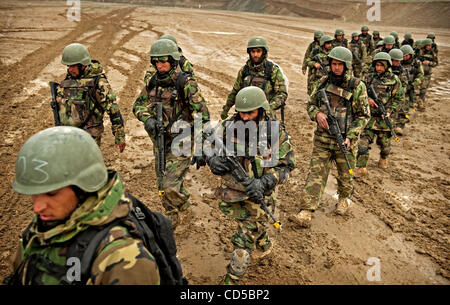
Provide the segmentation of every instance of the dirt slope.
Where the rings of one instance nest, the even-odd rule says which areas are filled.
[[[290,214],[298,212],[297,206],[308,169],[314,126],[305,113],[306,81],[299,68],[305,50],[316,27],[332,33],[337,25],[349,32],[359,29],[362,24],[338,21],[324,25],[322,21],[310,18],[286,17],[219,11],[205,11],[176,8],[158,8],[83,2],[81,23],[67,22],[65,2],[43,1],[1,1],[0,6],[0,119],[4,140],[0,145],[0,278],[8,273],[8,259],[17,247],[17,238],[32,216],[30,199],[16,194],[11,189],[17,152],[26,139],[39,130],[53,125],[47,81],[61,79],[66,71],[60,63],[60,54],[66,44],[77,41],[87,45],[93,57],[104,65],[113,90],[118,94],[120,107],[126,121],[127,147],[121,156],[114,148],[109,122],[106,118],[105,136],[101,148],[108,165],[121,173],[127,189],[154,209],[162,211],[156,191],[154,165],[151,143],[139,122],[132,116],[131,107],[142,85],[143,74],[148,64],[148,51],[152,42],[162,33],[169,32],[176,37],[185,54],[192,61],[202,91],[214,120],[219,119],[219,112],[232,86],[238,70],[246,60],[246,40],[253,35],[264,35],[270,43],[270,58],[280,65],[290,80],[287,114],[287,130],[292,134],[297,163],[289,181],[280,187],[278,194],[280,203],[277,213],[284,225],[283,232],[272,234],[277,246],[273,256],[252,265],[242,283],[247,284],[449,284],[449,184],[450,152],[449,102],[450,87],[448,80],[450,33],[438,28],[419,28],[412,30],[415,37],[421,37],[430,30],[435,31],[440,48],[440,66],[436,69],[426,112],[414,117],[405,137],[393,145],[392,161],[388,171],[376,168],[378,149],[374,147],[369,165],[370,175],[356,182],[351,216],[343,217],[334,216],[336,184],[333,170],[320,208],[315,214],[312,229],[295,229],[287,219]],[[213,191],[220,181],[205,168],[196,171],[192,167],[186,182],[192,194],[193,206],[175,231],[180,257],[185,273],[192,284],[216,284],[223,274],[231,251],[230,237],[237,225],[219,212]],[[370,267],[366,263],[371,256],[381,260],[381,282],[369,282],[366,275]],[[383,35],[393,29],[389,26],[379,26]],[[410,28],[396,27],[401,35]]]

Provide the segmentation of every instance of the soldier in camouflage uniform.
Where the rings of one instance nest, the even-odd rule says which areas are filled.
[[[350,205],[349,199],[353,191],[353,178],[344,156],[339,147],[335,136],[329,133],[328,109],[319,94],[320,90],[324,89],[329,100],[331,108],[337,118],[348,153],[347,154],[351,169],[355,167],[355,162],[357,143],[359,137],[370,117],[370,112],[365,84],[348,73],[352,65],[352,54],[348,49],[341,47],[336,47],[329,53],[331,70],[328,75],[322,78],[308,100],[307,111],[311,120],[317,122],[317,127],[313,141],[314,145],[310,163],[310,169],[306,180],[299,212],[297,215],[292,215],[289,219],[302,227],[307,227],[311,226],[312,213],[318,209],[322,195],[325,189],[332,162],[335,162],[338,173],[338,189],[339,199],[336,209],[336,213],[342,215],[346,214]]]
[[[400,79],[391,71],[392,62],[389,53],[381,52],[375,55],[373,63],[374,71],[365,76],[363,80],[367,87],[373,85],[374,89],[378,96],[382,101],[388,117],[392,117],[392,114],[396,112],[404,94]],[[378,106],[372,98],[369,99],[371,118],[361,135],[358,147],[357,163],[356,164],[358,168],[354,176],[362,176],[367,174],[367,164],[369,157],[370,146],[374,141],[375,137],[377,137],[376,143],[380,146],[380,152],[379,167],[386,168],[388,163],[387,158],[390,153],[391,148],[390,144],[392,135],[390,130],[379,111],[377,111]]]
[[[36,134],[26,141],[19,153],[16,164],[16,176],[13,187],[16,192],[31,197],[35,216],[23,234],[13,264],[14,273],[8,277],[7,283],[15,285],[36,285],[81,284],[93,285],[160,284],[160,277],[157,265],[153,256],[146,248],[132,223],[118,221],[130,213],[132,205],[118,173],[105,167],[100,150],[89,134],[79,128],[64,126],[59,126],[44,130]],[[112,226],[93,254],[92,266],[88,269],[86,282],[74,275],[71,269],[78,265],[69,261],[71,247],[85,230],[97,228],[101,229],[108,225]],[[83,268],[82,262],[78,267]]]
[[[370,72],[373,72],[374,70],[373,60],[374,56],[380,52],[390,53],[388,52],[393,49],[395,44],[395,39],[393,36],[389,35],[383,39],[383,46],[380,48],[375,49],[373,53],[372,54],[367,56],[366,64],[364,68],[363,69],[362,75],[363,77]]]
[[[416,58],[415,53],[412,47],[407,45],[401,47],[401,51],[403,52],[403,57],[402,66],[406,69],[409,76],[409,82],[410,86],[407,89],[405,94],[407,98],[406,99],[407,104],[405,109],[408,111],[412,106],[415,112],[416,101],[420,99],[420,88],[424,80],[424,74],[423,67],[420,61]],[[398,127],[403,128],[402,123],[400,123]]]
[[[361,75],[362,68],[365,64],[367,60],[367,54],[366,50],[367,50],[366,46],[362,40],[361,41],[360,37],[357,32],[353,32],[355,33],[352,33],[352,39],[350,43],[350,52],[351,50],[353,56],[353,60],[352,67],[354,76],[359,78]]]
[[[110,118],[112,132],[115,137],[115,144],[122,153],[125,148],[125,142],[124,121],[116,101],[116,96],[112,91],[101,64],[95,60],[91,60],[90,54],[85,46],[76,42],[65,47],[62,54],[62,59],[61,63],[68,66],[68,72],[65,79],[60,84],[57,93],[57,100],[61,125],[78,127],[83,129],[89,133],[100,146],[103,130],[104,132],[103,119],[104,113],[107,112]]]
[[[294,154],[290,136],[279,121],[269,115],[270,107],[265,94],[259,87],[250,86],[240,90],[236,97],[235,105],[237,113],[223,121],[221,127],[222,133],[226,143],[221,143],[220,147],[226,146],[229,151],[237,154],[236,158],[243,167],[250,179],[244,183],[237,182],[231,173],[233,169],[222,153],[214,153],[208,157],[208,163],[213,174],[222,176],[221,183],[214,193],[219,200],[219,209],[229,216],[237,220],[238,224],[237,232],[231,238],[234,248],[223,284],[233,284],[241,279],[250,263],[250,258],[256,260],[268,255],[273,247],[273,243],[270,239],[267,230],[269,218],[258,202],[256,198],[265,198],[269,210],[273,213],[276,205],[275,189],[278,184],[282,184],[288,179],[290,171],[294,168],[295,164]],[[264,149],[252,152],[251,147],[259,147],[264,140],[269,145],[263,144]]]
[[[412,38],[412,34],[408,32],[404,35],[404,39],[401,44],[401,46],[408,45],[410,45],[412,47],[414,44],[414,39]]]
[[[302,66],[302,72],[304,76],[306,73],[307,68],[308,68],[307,63],[308,58],[315,52],[318,52],[315,50],[320,50],[320,42],[321,38],[324,34],[322,30],[317,30],[314,34],[314,38],[313,42],[310,43],[305,53]],[[310,85],[311,71],[311,67],[308,71],[307,80],[307,86],[308,94],[310,94],[310,90],[311,84]]]
[[[349,48],[349,43],[347,39],[343,37],[346,35],[342,29],[336,29],[335,32],[334,36],[335,38],[332,42],[332,47],[341,46],[346,47],[348,50]]]
[[[403,135],[403,129],[405,124],[409,123],[407,103],[406,89],[408,88],[408,82],[409,82],[407,70],[403,68],[401,63],[403,59],[403,52],[399,49],[393,49],[388,53],[391,58],[392,66],[392,71],[400,80],[402,85],[403,91],[403,95],[401,100],[397,107],[397,111],[393,115],[393,123],[395,126],[395,133],[398,135]]]
[[[270,105],[270,111],[274,117],[275,115],[275,111],[284,106],[288,96],[286,79],[280,67],[267,58],[269,49],[266,39],[260,36],[255,36],[248,41],[247,48],[247,53],[249,54],[249,58],[245,65],[239,70],[236,80],[224,106],[221,115],[221,119],[223,120],[227,118],[229,110],[233,107],[237,93],[243,88],[249,86],[256,86],[261,88],[265,93]]]
[[[375,30],[372,32],[375,48],[376,46],[377,45],[379,41],[383,40],[382,36],[381,38],[380,36],[380,32],[377,30]],[[370,54],[369,52],[368,54]]]
[[[316,49],[310,56],[306,61],[311,73],[308,90],[308,94],[312,94],[311,93],[316,84],[319,79],[328,74],[329,70],[328,54],[332,48],[332,43],[333,38],[327,35],[323,35],[321,39],[320,44],[320,49]]]
[[[191,74],[192,77],[195,78],[195,76],[193,68],[193,64],[183,55],[182,50],[178,45],[176,38],[172,35],[168,34],[164,34],[158,39],[168,39],[172,41],[177,45],[180,57],[179,63],[180,69],[184,72]],[[151,64],[150,64],[149,68],[146,72],[144,78],[144,83],[147,85],[153,75],[157,72],[156,68]]]
[[[194,140],[189,131],[189,139],[181,139],[180,131],[172,131],[172,127],[177,127],[175,123],[179,119],[193,127],[195,115],[200,115],[202,123],[208,122],[210,117],[206,102],[198,90],[198,85],[195,79],[189,74],[182,72],[178,62],[180,58],[176,44],[169,39],[161,39],[153,43],[150,52],[151,63],[156,67],[157,71],[144,87],[133,105],[133,112],[137,119],[144,123],[145,129],[148,133],[153,143],[153,151],[156,158],[161,147],[156,146],[157,119],[156,103],[161,102],[163,106],[163,119],[165,134],[165,153],[166,165],[164,169],[158,169],[158,162],[155,162],[159,191],[162,198],[162,203],[168,217],[172,219],[173,225],[176,226],[179,220],[179,212],[184,211],[189,207],[190,192],[183,186],[184,178],[190,166]],[[189,152],[177,153],[171,149],[175,140],[180,140],[179,145],[175,143],[176,148],[183,150],[186,141],[191,144]],[[180,81],[181,88],[177,89],[178,78],[185,78]]]
[[[420,89],[420,94],[417,100],[417,109],[420,111],[425,111],[425,104],[424,106],[426,95],[427,89],[429,88],[431,81],[432,73],[432,69],[438,65],[438,61],[437,56],[432,49],[432,40],[428,38],[423,41],[422,46],[418,51],[417,58],[422,62],[424,73],[424,80],[422,85]]]
[[[361,27],[361,34],[359,34],[359,40],[360,40],[365,44],[366,48],[366,52],[367,54],[371,54],[375,49],[375,42],[372,36],[368,33],[369,29],[368,26],[365,25]]]
[[[398,48],[398,50],[401,46],[399,40],[399,36],[397,32],[395,31],[393,31],[389,34],[394,37],[395,41],[393,49],[394,48]]]
[[[438,66],[438,47],[436,43],[435,42],[435,34],[433,33],[429,33],[426,38],[427,38],[432,40],[432,48],[431,48],[434,53],[436,57],[437,64]]]

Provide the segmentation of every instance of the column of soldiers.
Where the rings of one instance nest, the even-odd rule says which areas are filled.
[[[132,108],[133,114],[141,121],[153,144],[157,187],[165,213],[175,229],[190,206],[190,193],[184,186],[184,179],[191,165],[208,166],[213,174],[221,177],[221,182],[215,193],[220,210],[237,221],[237,228],[231,239],[234,249],[221,284],[235,284],[243,277],[251,262],[270,254],[275,245],[266,228],[271,221],[277,229],[281,225],[273,214],[277,204],[276,187],[287,180],[295,165],[293,146],[284,123],[284,109],[288,94],[288,81],[281,68],[269,58],[269,45],[263,36],[252,37],[247,44],[248,60],[240,70],[221,112],[222,123],[207,131],[195,132],[195,124],[209,125],[210,117],[207,102],[201,93],[194,72],[194,67],[184,55],[174,36],[166,34],[152,44],[150,50],[150,66],[144,77],[144,85]],[[103,122],[104,113],[108,112],[116,145],[121,153],[125,148],[124,120],[101,64],[91,58],[85,45],[72,43],[63,50],[61,63],[67,67],[67,74],[54,93],[53,103],[56,127],[45,130],[30,138],[20,150],[16,165],[16,177],[13,187],[16,192],[31,196],[35,217],[22,236],[9,284],[49,284],[72,283],[64,274],[69,253],[88,245],[80,245],[81,235],[88,242],[94,240],[98,242],[91,250],[89,269],[85,270],[83,284],[152,284],[167,283],[167,273],[139,229],[133,222],[143,214],[135,209],[137,199],[125,192],[119,173],[106,169],[99,148],[104,129]],[[338,200],[335,213],[345,216],[350,208],[354,176],[366,175],[370,146],[375,139],[381,149],[379,166],[386,168],[393,132],[385,118],[393,119],[398,135],[407,122],[410,109],[423,110],[426,91],[430,83],[432,68],[438,64],[435,35],[430,33],[424,41],[414,41],[408,32],[400,50],[396,31],[382,39],[378,30],[370,36],[368,26],[363,26],[360,33],[354,32],[350,42],[345,38],[343,29],[337,29],[332,38],[319,30],[314,33],[314,40],[307,48],[301,72],[307,74],[308,100],[306,110],[311,120],[317,123],[313,143],[313,150],[299,213],[288,218],[302,227],[310,227],[314,210],[319,207],[333,159],[338,171]],[[197,147],[209,141],[214,153],[197,152]],[[266,162],[274,157],[277,162]],[[176,260],[176,251],[170,254]],[[233,106],[235,112],[228,114]]]
[[[353,176],[360,177],[368,173],[367,167],[371,145],[375,140],[380,149],[380,156],[378,164],[380,168],[387,168],[392,139],[398,140],[397,135],[403,135],[405,126],[409,121],[410,110],[424,111],[424,106],[426,91],[430,84],[432,69],[438,64],[437,53],[437,46],[434,42],[435,35],[431,32],[425,40],[414,41],[411,33],[406,33],[400,47],[397,32],[393,31],[382,39],[378,30],[373,30],[373,36],[368,33],[368,26],[362,26],[360,35],[355,31],[349,44],[342,29],[336,29],[334,41],[330,36],[324,35],[320,38],[316,52],[306,52],[303,65],[310,68],[307,85],[309,97],[307,111],[311,120],[317,123],[317,128],[314,134],[314,146],[311,158],[309,171],[304,187],[299,214],[289,216],[290,220],[301,227],[310,227],[312,220],[312,215],[319,206],[327,181],[332,161],[336,164],[339,199],[335,209],[336,214],[342,215],[346,214],[351,203],[350,198],[353,191]],[[332,48],[325,47],[331,40]]]

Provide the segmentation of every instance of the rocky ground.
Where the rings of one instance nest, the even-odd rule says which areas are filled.
[[[399,143],[393,143],[389,169],[377,168],[379,150],[375,146],[371,152],[368,177],[356,180],[351,213],[345,218],[332,214],[336,201],[336,170],[332,170],[320,209],[316,212],[311,229],[296,229],[288,220],[289,215],[297,212],[302,188],[307,175],[314,128],[305,111],[306,93],[306,78],[301,74],[300,67],[305,50],[317,27],[329,34],[339,27],[350,33],[360,29],[362,23],[347,21],[325,22],[321,19],[220,11],[206,11],[183,8],[161,8],[122,4],[82,2],[81,22],[69,22],[66,17],[68,8],[64,2],[46,1],[7,1],[0,1],[0,122],[4,140],[0,142],[0,278],[9,272],[9,259],[16,249],[18,236],[32,217],[31,200],[12,191],[16,155],[22,144],[34,133],[53,125],[48,82],[62,80],[66,69],[60,62],[62,49],[69,43],[79,42],[88,46],[92,57],[103,64],[126,122],[127,146],[122,155],[114,148],[109,119],[105,119],[106,128],[101,148],[108,166],[120,171],[128,190],[155,210],[162,211],[156,189],[152,145],[141,124],[132,114],[131,107],[143,85],[143,75],[149,63],[148,53],[152,42],[163,33],[173,34],[194,67],[202,93],[207,100],[213,121],[218,119],[221,108],[247,55],[245,51],[247,40],[254,35],[265,35],[270,45],[269,57],[282,67],[290,82],[286,113],[287,129],[292,136],[297,164],[288,182],[280,187],[278,192],[279,204],[277,213],[283,224],[282,232],[271,232],[277,246],[272,255],[252,265],[242,282],[248,284],[449,284],[450,274],[449,253],[450,179],[449,74],[450,34],[444,20],[442,27],[426,28],[397,27],[376,25],[383,36],[395,29],[401,36],[408,31],[418,40],[431,30],[437,35],[440,65],[434,70],[432,86],[428,94],[426,111],[415,115]],[[186,276],[192,284],[217,284],[224,273],[232,249],[230,239],[237,225],[219,211],[213,192],[219,181],[206,167],[196,171],[193,166],[187,176],[186,184],[192,194],[193,205],[175,232],[181,262]],[[381,263],[381,282],[369,282],[367,276],[370,266],[369,258],[378,258]]]

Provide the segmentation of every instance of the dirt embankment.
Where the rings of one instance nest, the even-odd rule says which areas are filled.
[[[119,171],[128,190],[156,211],[163,211],[156,190],[152,145],[141,124],[131,112],[132,105],[143,84],[143,75],[149,63],[148,51],[152,42],[163,33],[173,34],[194,67],[202,93],[207,101],[213,120],[217,120],[222,106],[240,68],[248,57],[245,51],[248,38],[255,35],[265,35],[270,45],[269,57],[281,66],[291,82],[286,112],[287,129],[293,140],[297,165],[287,182],[279,188],[277,213],[284,226],[283,232],[271,234],[277,245],[272,256],[253,263],[243,280],[243,284],[448,284],[450,279],[449,248],[450,157],[449,98],[450,36],[446,30],[434,28],[440,48],[440,65],[434,70],[433,85],[429,92],[426,111],[415,116],[399,143],[393,143],[389,169],[385,170],[376,167],[379,151],[375,146],[371,152],[368,177],[356,181],[351,215],[337,218],[332,212],[336,203],[336,171],[332,170],[320,209],[316,212],[311,229],[297,229],[289,223],[288,216],[298,212],[298,203],[307,173],[315,125],[310,121],[305,111],[306,93],[306,78],[300,72],[301,60],[314,30],[320,27],[326,32],[333,32],[336,25],[350,32],[359,28],[359,23],[337,21],[326,25],[319,19],[273,16],[233,12],[192,10],[179,8],[158,8],[88,2],[83,1],[81,23],[70,22],[65,18],[67,10],[66,2],[44,1],[10,1],[0,3],[0,121],[3,138],[0,155],[0,278],[8,273],[8,258],[15,252],[18,236],[32,217],[30,198],[15,194],[11,188],[15,170],[14,162],[21,145],[34,133],[52,125],[48,81],[62,79],[66,69],[60,63],[61,50],[70,42],[80,42],[87,45],[93,58],[99,60],[104,66],[126,122],[127,147],[122,155],[114,148],[109,119],[105,119],[105,131],[101,149],[108,166]],[[175,233],[184,272],[192,284],[216,284],[223,274],[232,249],[230,239],[237,225],[219,211],[213,192],[220,180],[206,168],[191,169],[186,180],[193,204]],[[370,282],[367,276],[369,258],[377,258],[381,263],[381,282]],[[414,37],[422,37],[430,27],[412,30]],[[391,32],[392,26],[380,26],[382,34]],[[401,34],[410,29],[406,27],[395,27]]]

